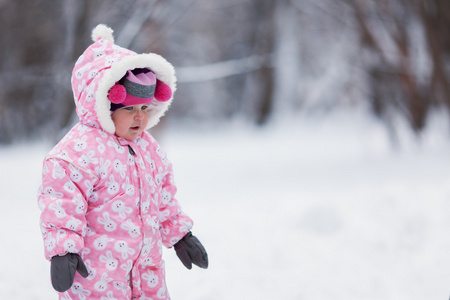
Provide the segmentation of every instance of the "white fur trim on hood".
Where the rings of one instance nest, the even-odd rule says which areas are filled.
[[[111,104],[107,97],[109,89],[126,74],[127,70],[132,70],[138,68],[147,68],[154,72],[156,78],[167,84],[172,89],[172,96],[176,89],[176,80],[173,66],[169,63],[160,55],[152,53],[146,54],[139,54],[132,56],[127,56],[120,61],[113,64],[109,70],[106,70],[104,75],[99,83],[96,95],[97,103],[96,109],[98,118],[101,126],[108,132],[113,133],[115,132],[115,127],[111,118],[110,109]],[[150,104],[151,110],[149,120],[146,129],[148,129],[156,125],[164,114],[168,109],[173,99],[173,95],[168,102],[160,102],[155,99]]]
[[[107,47],[111,47],[114,49],[119,49],[121,53],[126,53],[120,59],[112,62],[110,68],[103,69],[101,79],[99,80],[95,95],[96,102],[95,109],[100,126],[106,131],[110,133],[115,133],[115,125],[111,118],[110,108],[111,104],[107,97],[110,88],[124,76],[128,70],[132,70],[138,68],[148,68],[154,73],[157,79],[167,84],[172,89],[172,96],[167,102],[160,102],[155,99],[150,103],[149,121],[146,130],[156,125],[168,109],[173,99],[173,96],[176,89],[176,80],[174,68],[166,59],[159,55],[154,53],[149,53],[137,54],[127,49],[119,47],[114,44],[113,30],[103,24],[99,24],[93,29],[91,37],[95,45],[97,42]]]

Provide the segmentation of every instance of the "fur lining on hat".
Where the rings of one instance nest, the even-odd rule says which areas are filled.
[[[94,43],[95,42],[100,38],[103,38],[107,40],[112,43],[114,43],[113,30],[109,27],[103,24],[99,24],[93,29],[91,37]]]

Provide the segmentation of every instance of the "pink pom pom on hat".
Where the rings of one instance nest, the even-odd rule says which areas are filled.
[[[163,82],[159,80],[157,80],[156,88],[154,97],[155,97],[157,101],[164,102],[165,102],[171,99],[172,95],[172,91],[170,87],[166,84]]]
[[[126,90],[124,86],[119,84],[115,84],[109,91],[108,95],[108,99],[114,104],[119,104],[123,102],[125,102],[124,101],[126,97]]]
[[[108,91],[108,98],[111,102],[111,110],[113,111],[119,108],[129,106],[149,103],[155,99],[161,102],[166,102],[171,98],[172,92],[169,86],[161,81],[156,79],[156,77],[154,73],[150,71],[144,73],[134,74],[129,69],[126,74],[119,83],[117,83]]]

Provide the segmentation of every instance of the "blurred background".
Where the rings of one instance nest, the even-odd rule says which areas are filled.
[[[184,1],[130,0],[103,1],[97,0],[41,0],[23,1],[1,0],[0,5],[0,79],[0,144],[7,144],[20,140],[59,136],[61,129],[72,125],[76,120],[70,85],[70,75],[75,61],[90,43],[90,32],[96,24],[103,23],[113,28],[117,45],[139,52],[155,52],[162,55],[175,66],[179,82],[176,100],[166,121],[172,119],[193,123],[227,122],[234,118],[240,118],[257,125],[266,125],[274,120],[296,112],[323,113],[338,107],[363,106],[383,121],[391,133],[395,132],[395,119],[401,116],[414,131],[419,132],[426,126],[431,110],[447,111],[450,104],[449,64],[450,44],[450,3],[445,0],[282,0],[240,0],[222,1],[188,0]]]
[[[40,182],[43,157],[76,121],[70,79],[74,62],[91,43],[91,30],[101,22],[113,28],[116,44],[139,53],[154,52],[162,55],[175,66],[179,86],[169,112],[151,132],[167,151],[174,168],[180,204],[195,221],[194,233],[208,249],[210,264],[209,270],[185,270],[171,249],[165,252],[168,288],[173,299],[194,300],[266,299],[313,300],[376,300],[447,299],[450,291],[450,219],[447,214],[450,209],[450,125],[448,111],[450,104],[450,1],[446,0],[9,0],[0,0],[0,255],[0,299],[57,299],[49,281],[49,263],[44,259],[36,195]]]

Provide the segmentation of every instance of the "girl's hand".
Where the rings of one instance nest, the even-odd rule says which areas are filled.
[[[206,269],[208,266],[208,257],[205,249],[198,239],[194,236],[189,231],[183,238],[174,245],[175,250],[177,255],[186,268],[192,269],[192,263],[198,266],[198,267]]]

